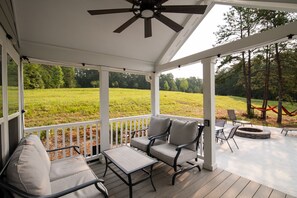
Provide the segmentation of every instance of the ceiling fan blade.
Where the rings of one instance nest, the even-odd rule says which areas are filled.
[[[151,18],[148,18],[144,19],[145,28],[144,26],[145,32],[145,38],[151,37],[152,35],[152,27]]]
[[[121,9],[113,9],[97,10],[88,10],[89,14],[92,15],[96,15],[107,14],[122,13],[129,12],[133,12],[133,9],[129,8],[123,8]]]
[[[157,19],[161,22],[163,23],[172,29],[177,32],[181,31],[183,28],[183,27],[167,17],[161,14],[156,14],[155,17]]]
[[[116,33],[120,33],[128,27],[133,23],[139,18],[139,15],[136,15],[131,18],[126,22],[125,23],[115,30],[113,31]]]
[[[168,6],[162,6],[160,10],[160,11],[164,12],[177,13],[194,14],[204,14],[205,11],[207,7],[207,5],[170,5]]]

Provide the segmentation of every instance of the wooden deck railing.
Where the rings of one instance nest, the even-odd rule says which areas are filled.
[[[150,120],[151,115],[144,115],[140,116],[136,116],[120,118],[116,118],[110,119],[109,123],[110,125],[110,146],[112,147],[116,147],[129,144],[131,136],[131,132],[147,128]],[[143,131],[141,135],[142,136],[146,136],[147,134]]]
[[[41,139],[46,149],[53,149],[72,145],[76,145],[80,146],[81,153],[85,156],[87,160],[91,160],[95,159],[99,157],[100,149],[100,120],[96,120],[92,121],[89,121],[72,123],[53,125],[37,127],[25,128],[24,136],[32,133],[38,135]],[[151,115],[140,115],[142,116],[137,116],[118,118],[113,118],[109,120],[109,139],[110,147],[117,147],[130,144],[131,132],[142,129],[147,128],[149,124]],[[70,155],[71,156],[75,153],[73,150],[67,151],[63,150],[65,151],[57,152],[50,156],[52,160],[57,159],[63,158]],[[203,119],[199,119],[195,118],[167,115],[159,115],[162,117],[168,117],[172,119],[198,121],[199,123],[203,123]],[[204,154],[203,149],[203,133],[200,141],[198,153],[199,158],[203,158]],[[146,132],[142,132],[139,136],[147,136]]]
[[[93,158],[98,156],[100,150],[99,145],[100,139],[99,130],[99,126],[100,120],[96,120],[94,121],[89,121],[73,123],[62,124],[45,126],[29,128],[25,128],[24,134],[25,136],[32,133],[38,135],[41,139],[44,145],[47,150],[64,147],[66,146],[75,145],[80,146],[80,152],[89,160]],[[64,150],[60,152],[56,152],[51,156],[50,156],[52,160],[60,158],[63,158],[68,155],[72,156],[74,154],[73,150],[67,151]]]

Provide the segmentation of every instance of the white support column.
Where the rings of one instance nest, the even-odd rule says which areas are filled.
[[[100,70],[99,74],[100,84],[100,118],[101,122],[100,127],[100,145],[101,151],[105,150],[110,148],[109,137],[109,72],[105,70]]]
[[[1,135],[2,143],[5,143],[1,145],[2,147],[2,156],[4,160],[8,159],[9,151],[9,136],[8,117],[8,89],[7,70],[7,54],[6,47],[5,42],[4,45],[2,47],[2,97],[3,113],[3,117],[4,121],[1,130]]]
[[[217,166],[216,164],[215,147],[215,78],[214,71],[215,59],[213,58],[202,59],[203,69],[203,98],[204,118],[205,120],[209,120],[209,126],[205,126],[204,131],[204,162],[203,167],[206,169],[211,170],[215,170]]]
[[[19,102],[20,122],[19,129],[20,127],[20,136],[18,137],[22,138],[24,135],[25,122],[24,115],[24,85],[23,70],[24,64],[23,66],[23,62],[21,59],[19,67],[20,68],[19,71]]]
[[[160,113],[160,100],[159,83],[159,73],[156,73],[152,74],[151,91],[151,111],[152,115],[159,115]]]

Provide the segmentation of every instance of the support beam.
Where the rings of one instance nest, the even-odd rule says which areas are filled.
[[[214,0],[213,2],[217,4],[218,4],[243,7],[254,8],[269,10],[276,10],[290,12],[296,12],[297,10],[297,4],[296,0]]]
[[[274,43],[279,43],[277,42],[288,40],[288,35],[294,35],[294,38],[297,37],[297,21],[291,23],[253,35],[242,39],[238,40],[206,50],[183,58],[160,65],[156,66],[156,72],[161,72],[166,71],[177,68],[179,66],[185,66],[197,62],[201,60],[220,55],[221,57],[224,56],[263,46]]]
[[[215,59],[213,58],[202,59],[203,69],[203,100],[204,118],[205,120],[209,120],[209,126],[205,126],[204,131],[204,162],[203,167],[206,169],[211,170],[215,170],[217,166],[216,164],[215,147],[215,80],[214,71]]]
[[[109,139],[110,139],[109,136],[109,72],[104,70],[100,70],[99,74],[100,84],[100,122],[100,144],[101,152],[105,150],[110,148]]]
[[[160,101],[159,84],[159,73],[154,73],[152,74],[151,91],[151,112],[153,116],[160,114]]]

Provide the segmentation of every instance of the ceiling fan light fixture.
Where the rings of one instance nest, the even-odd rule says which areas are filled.
[[[141,16],[144,18],[152,18],[154,15],[154,11],[150,9],[146,9],[141,11]]]

